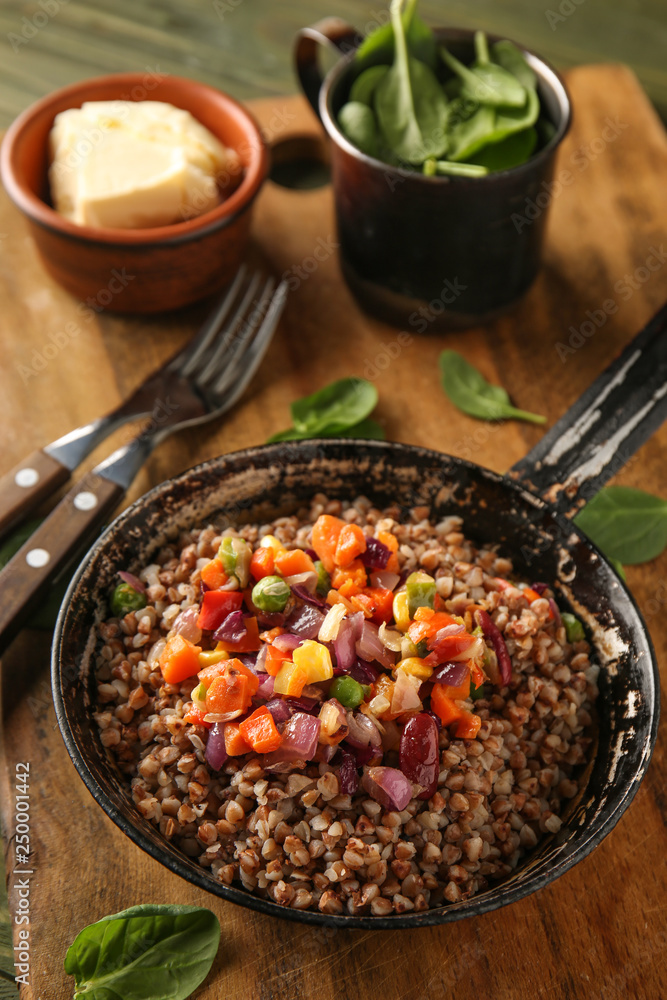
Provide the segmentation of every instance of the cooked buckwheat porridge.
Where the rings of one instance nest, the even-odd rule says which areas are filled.
[[[579,620],[559,609],[547,582],[518,583],[509,560],[466,539],[459,516],[430,523],[428,508],[378,510],[363,496],[348,504],[319,495],[293,517],[221,531],[212,526],[191,531],[158,553],[154,564],[122,572],[110,598],[110,617],[98,627],[96,719],[101,741],[128,782],[136,809],[185,854],[210,871],[212,878],[290,907],[327,913],[386,915],[423,910],[466,899],[508,876],[541,838],[558,832],[564,807],[578,790],[576,777],[589,749],[598,670]]]

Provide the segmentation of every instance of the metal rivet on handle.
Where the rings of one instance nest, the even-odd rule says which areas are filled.
[[[35,485],[39,481],[40,476],[37,470],[30,467],[19,469],[14,478],[16,485],[23,488],[29,488]]]
[[[98,503],[98,499],[95,494],[89,491],[81,491],[74,499],[73,504],[78,510],[85,511],[94,509]]]
[[[29,550],[25,558],[28,565],[33,568],[40,568],[45,566],[49,561],[51,557],[49,552],[47,550],[40,548]]]

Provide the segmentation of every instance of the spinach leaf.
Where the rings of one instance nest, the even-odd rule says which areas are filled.
[[[81,930],[68,950],[64,964],[66,972],[76,978],[75,997],[103,1000],[185,1000],[208,974],[218,949],[221,928],[217,918],[208,908],[181,905],[138,905],[106,917]]]
[[[385,440],[385,433],[383,427],[375,420],[371,418],[367,418],[340,432],[336,436],[349,438],[381,440]]]
[[[536,147],[538,136],[535,128],[529,128],[511,135],[499,142],[491,143],[478,151],[470,157],[470,164],[478,164],[484,167],[489,171],[506,170],[526,162]]]
[[[345,136],[360,150],[370,156],[376,157],[378,153],[378,141],[376,121],[372,110],[367,104],[351,100],[342,107],[338,114],[338,123]]]
[[[416,14],[417,0],[408,0],[407,6],[402,18],[408,48],[412,55],[429,65],[435,71],[437,63],[437,44],[432,31]],[[379,63],[390,64],[394,57],[395,49],[394,27],[391,21],[370,33],[359,46],[355,55],[355,63],[367,66]]]
[[[487,144],[494,131],[495,125],[495,114],[494,109],[486,105],[480,105],[462,98],[457,98],[449,106],[447,129],[448,141],[448,159],[457,162],[468,159]]]
[[[497,108],[494,130],[491,141],[495,142],[503,139],[508,135],[521,130],[532,127],[536,122],[539,115],[540,107],[539,98],[534,90],[528,90],[523,108]]]
[[[478,53],[478,59],[472,67],[468,68],[449,52],[445,46],[440,46],[440,53],[444,63],[462,80],[461,95],[473,101],[493,107],[504,106],[523,107],[526,99],[526,90],[515,77],[501,66],[490,62],[479,62],[479,55],[489,55],[485,53]]]
[[[452,402],[462,411],[474,417],[488,420],[511,419],[520,419],[536,423],[545,423],[546,417],[518,409],[511,405],[508,394],[504,388],[491,384],[468,362],[455,350],[445,350],[440,355],[439,361],[443,389]]]
[[[388,71],[389,67],[384,65],[378,65],[370,67],[362,72],[354,81],[350,89],[349,100],[352,102],[359,102],[372,108],[372,103],[375,90],[378,84]]]
[[[484,176],[489,172],[486,166],[479,164],[452,162],[445,160],[427,160],[424,165],[424,173],[427,175],[436,175],[455,176],[473,178]]]
[[[401,15],[401,11],[404,0],[392,0],[390,10],[395,38],[395,57],[392,66],[377,87],[375,95],[375,107],[381,132],[386,142],[399,157],[409,163],[420,164],[429,156],[442,156],[448,147],[445,129],[447,110],[446,98],[435,75],[426,64],[409,55]]]
[[[358,377],[347,377],[332,383],[315,393],[296,401],[292,405],[291,410],[294,427],[300,431],[307,431],[311,437],[325,430],[330,434],[338,433],[352,426],[369,415],[378,402],[378,392],[374,384]]]
[[[509,40],[501,40],[491,46],[491,56],[494,62],[501,66],[515,77],[527,90],[536,88],[537,82],[536,75],[517,46]]]
[[[575,523],[601,550],[612,561],[632,565],[649,561],[660,555],[667,546],[667,501],[640,490],[621,486],[611,486],[600,491],[575,518]]]

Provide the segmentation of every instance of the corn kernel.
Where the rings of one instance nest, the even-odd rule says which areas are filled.
[[[424,681],[430,679],[434,668],[419,657],[410,657],[400,660],[395,669],[403,669],[406,673],[419,678]]]
[[[268,534],[263,537],[260,542],[260,547],[271,548],[276,556],[286,551],[286,547],[273,535]]]
[[[326,646],[314,640],[306,640],[292,652],[294,662],[300,666],[307,672],[308,684],[316,683],[333,678],[333,667],[329,651]]]
[[[404,632],[408,629],[410,622],[408,607],[408,599],[407,592],[403,591],[396,594],[393,601],[393,615],[397,628]]]
[[[278,673],[275,678],[274,687],[274,693],[284,695],[295,697],[299,697],[303,689],[309,681],[306,670],[301,666],[294,662],[287,660],[282,665]]]

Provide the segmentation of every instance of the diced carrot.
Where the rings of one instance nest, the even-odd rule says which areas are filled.
[[[200,725],[201,725],[209,729],[213,724],[204,721],[205,711],[195,706],[194,703],[189,703],[183,718],[186,723]]]
[[[330,515],[320,515],[312,528],[312,546],[328,573],[333,573],[335,566],[335,554],[339,536],[345,524],[341,519]]]
[[[283,740],[276,727],[272,715],[265,706],[261,706],[252,713],[249,717],[239,724],[239,730],[242,737],[253,750],[259,753],[269,753],[277,749]]]
[[[207,713],[220,714],[245,711],[249,706],[253,696],[257,691],[259,684],[259,678],[238,659],[233,659],[225,662],[225,670],[217,676],[213,678],[207,689],[205,702]]]
[[[219,647],[224,650],[232,652],[247,652],[258,651],[261,646],[257,618],[250,616],[244,619],[244,624],[247,630],[245,636],[237,642],[233,642],[222,640],[219,643]]]
[[[359,593],[367,585],[367,575],[366,570],[360,560],[354,560],[350,565],[345,568],[336,568],[333,573],[332,578],[332,587],[338,590],[346,597],[350,597],[352,593]],[[346,587],[343,585],[349,582],[350,586]]]
[[[199,680],[207,686],[211,683],[214,678],[223,675],[230,661],[228,660],[222,660],[217,663],[208,666],[200,670],[198,674]]]
[[[444,693],[453,701],[464,700],[470,696],[470,674],[468,674],[465,680],[459,685],[455,686],[443,684],[440,686],[444,689]]]
[[[182,681],[198,673],[200,668],[199,655],[201,648],[189,641],[178,633],[168,641],[160,656],[159,665],[165,681],[170,684],[178,684]]]
[[[480,687],[487,679],[479,664],[473,661],[471,672],[471,679],[476,688]]]
[[[450,615],[445,612],[435,612],[432,608],[422,606],[417,608],[414,619],[408,629],[408,634],[413,643],[417,644],[423,640],[428,639],[436,635],[439,630],[455,623],[455,619]]]
[[[456,726],[455,733],[456,737],[462,739],[474,739],[477,735],[481,727],[481,717],[464,710],[461,717]]]
[[[260,638],[263,642],[268,643],[272,643],[274,639],[280,635],[285,633],[285,629],[279,626],[277,626],[269,630],[260,633]]]
[[[391,554],[385,567],[385,571],[397,573],[400,571],[397,553],[399,545],[398,540],[391,532],[379,531],[377,535],[378,540],[382,542],[389,549]]]
[[[200,572],[200,577],[204,584],[212,590],[215,590],[223,586],[229,580],[224,571],[222,563],[219,559],[215,558],[203,566]]]
[[[431,692],[431,706],[433,710],[439,717],[445,726],[449,725],[462,717],[463,711],[456,703],[449,698],[446,692],[446,688],[443,684],[435,683]]]
[[[198,628],[209,630],[214,630],[220,627],[228,615],[234,611],[240,610],[243,600],[243,595],[238,591],[210,590],[204,594],[200,611],[197,621]]]
[[[267,650],[265,663],[266,671],[269,675],[275,677],[278,673],[283,662],[290,659],[290,654],[274,646],[269,644]]]
[[[292,550],[286,550],[275,557],[275,568],[283,577],[295,575],[308,572],[316,572],[314,562],[308,554],[299,548]]]
[[[536,600],[540,599],[540,595],[536,591],[529,587],[525,587],[522,592],[524,597],[531,603]]]
[[[228,756],[239,756],[250,752],[251,748],[246,742],[241,733],[239,724],[232,722],[227,722],[224,731],[225,748]]]
[[[253,553],[250,564],[250,573],[256,581],[274,573],[274,552],[269,546],[257,548]]]
[[[379,625],[383,623],[389,623],[393,615],[393,592],[385,588],[366,587],[361,593],[350,598],[351,603],[359,610],[363,611],[365,617],[370,618]]]
[[[279,694],[296,698],[300,697],[304,687],[308,684],[309,680],[307,669],[288,660],[283,662],[275,681],[274,689],[275,695]]]
[[[365,535],[360,525],[349,523],[344,525],[340,533],[337,544],[334,558],[336,565],[343,569],[347,567],[362,554],[366,551],[367,544]]]

